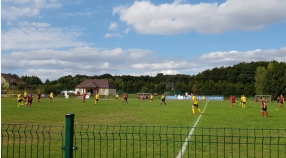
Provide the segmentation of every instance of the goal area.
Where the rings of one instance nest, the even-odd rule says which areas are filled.
[[[255,101],[258,102],[259,102],[260,97],[261,98],[265,98],[263,99],[267,102],[271,102],[271,95],[255,95]]]

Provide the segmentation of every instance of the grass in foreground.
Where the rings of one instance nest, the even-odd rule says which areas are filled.
[[[151,103],[149,101],[129,100],[129,104],[122,104],[122,100],[118,101],[112,100],[100,100],[98,105],[94,105],[94,99],[87,99],[84,104],[81,99],[69,98],[71,99],[55,98],[52,103],[44,97],[38,105],[35,99],[32,107],[26,108],[23,106],[18,107],[16,98],[2,98],[1,102],[2,124],[25,124],[65,126],[65,114],[74,113],[76,127],[75,131],[76,138],[75,142],[79,149],[75,154],[80,157],[176,157],[183,145],[186,138],[200,115],[197,110],[195,115],[191,115],[191,102],[187,101],[167,100],[167,105],[160,105],[160,101],[156,100]],[[216,155],[213,157],[262,157],[260,155],[280,157],[286,156],[285,145],[281,144],[285,139],[286,135],[285,130],[285,109],[280,109],[278,103],[268,103],[269,118],[263,118],[260,112],[260,103],[248,102],[246,108],[242,109],[239,105],[232,109],[228,101],[211,101],[207,103],[198,102],[201,110],[205,110],[197,125],[186,147],[186,151],[183,157],[210,157]],[[51,151],[60,151],[59,149],[63,144],[63,140],[59,140],[56,144],[51,144]],[[36,142],[25,143],[28,148],[22,150],[32,151],[30,144],[46,144],[41,142],[37,143],[37,139],[32,140]],[[33,147],[39,150],[37,153],[41,153],[42,148]],[[10,145],[4,141],[4,147]],[[64,135],[63,131],[59,134]],[[19,147],[23,148],[22,143]]]

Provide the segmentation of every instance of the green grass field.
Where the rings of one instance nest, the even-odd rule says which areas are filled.
[[[262,117],[260,110],[260,104],[252,101],[248,101],[245,110],[237,103],[235,108],[231,108],[229,101],[210,101],[207,103],[199,102],[199,107],[205,112],[201,117],[196,109],[196,115],[191,115],[191,108],[192,102],[185,100],[166,100],[167,105],[160,105],[160,100],[154,100],[153,102],[130,99],[128,104],[123,104],[121,99],[118,101],[101,99],[97,105],[94,105],[94,99],[87,99],[84,104],[82,99],[74,98],[65,99],[63,98],[54,98],[52,103],[46,98],[42,98],[41,103],[37,103],[35,98],[33,104],[29,109],[24,106],[17,107],[18,102],[16,98],[1,98],[1,104],[2,134],[6,127],[2,124],[21,124],[42,125],[65,126],[65,115],[71,113],[75,114],[75,130],[81,139],[76,142],[81,148],[75,155],[79,157],[174,157],[178,154],[184,143],[185,139],[197,121],[196,130],[192,133],[192,137],[188,142],[186,151],[184,157],[216,157],[261,157],[263,154],[268,156],[281,157],[286,156],[286,132],[285,128],[286,112],[286,108],[280,109],[278,103],[268,103],[269,118]],[[99,146],[89,139],[94,132],[98,135],[91,137],[95,140],[100,139],[102,144],[96,153],[88,148],[94,149]],[[263,144],[266,143],[268,150],[264,149]],[[97,134],[105,130],[104,135]],[[152,148],[152,154],[147,150]],[[141,144],[143,140],[146,138],[145,143]],[[139,141],[134,143],[134,139]],[[5,147],[5,142],[1,144]],[[146,137],[141,136],[145,133]],[[6,154],[11,152],[7,150]],[[165,136],[161,135],[166,132]],[[169,142],[172,138],[174,141]],[[119,150],[120,156],[117,155]],[[118,134],[122,131],[122,135]],[[175,141],[179,138],[180,141]]]
[[[48,98],[41,98],[41,103],[37,103],[37,99],[34,99],[33,105],[29,109],[24,106],[17,107],[18,102],[16,98],[1,98],[1,115],[2,123],[33,124],[65,125],[65,114],[71,113],[75,114],[75,124],[88,124],[111,125],[127,125],[170,126],[193,126],[199,115],[199,114],[196,110],[196,115],[191,115],[191,101],[181,100],[166,100],[167,106],[161,105],[159,100],[155,100],[151,103],[148,101],[143,102],[138,100],[134,100],[129,99],[129,104],[122,105],[122,98],[118,101],[101,99],[98,105],[94,105],[94,99],[87,99],[85,103],[83,103],[82,99],[74,98],[65,99],[61,98],[55,98],[50,103]],[[269,118],[262,118],[260,111],[260,103],[249,101],[247,104],[246,109],[242,109],[237,102],[236,107],[232,109],[228,101],[209,101],[206,108],[205,108],[206,103],[201,102],[198,103],[201,110],[205,109],[204,113],[197,126],[201,127],[228,128],[285,128],[286,112],[286,108],[280,110],[278,103],[268,103]]]

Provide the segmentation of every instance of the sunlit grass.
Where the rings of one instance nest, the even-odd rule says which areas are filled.
[[[156,155],[160,157],[173,157],[177,155],[183,144],[185,139],[199,117],[199,113],[195,108],[196,114],[191,116],[191,110],[192,102],[188,100],[166,100],[167,105],[160,105],[160,101],[157,99],[152,102],[130,99],[128,104],[123,104],[122,99],[118,101],[101,99],[97,105],[94,104],[94,99],[87,99],[85,103],[79,98],[54,98],[51,103],[48,98],[42,98],[39,104],[35,98],[33,104],[29,109],[24,106],[17,107],[18,102],[16,98],[1,98],[1,118],[2,124],[23,124],[65,126],[65,115],[71,113],[75,114],[77,145],[81,146],[80,150],[76,153],[79,158],[81,154],[86,156],[107,157],[113,156],[120,152],[121,156],[126,156],[130,157],[135,156],[141,157],[145,155],[152,156]],[[269,138],[274,137],[284,137],[280,141],[285,141],[285,130],[282,133],[278,130],[285,129],[285,109],[280,109],[278,103],[268,103],[269,118],[263,118],[260,112],[260,104],[252,101],[248,101],[245,110],[237,103],[236,107],[232,108],[228,101],[210,101],[206,103],[200,101],[199,106],[204,112],[197,124],[197,128],[189,142],[185,156],[188,157],[218,155],[219,157],[231,154],[232,157],[246,156],[255,157],[255,154],[264,153],[277,155],[278,150],[285,153],[285,148],[280,148],[272,145],[273,153],[262,151],[255,152],[256,147],[252,142],[257,141],[256,138],[260,140],[262,136],[265,136],[265,141],[269,144]],[[60,148],[64,140],[60,140],[57,144],[51,146],[51,153],[62,154]],[[96,140],[100,139],[103,146],[99,146],[103,153],[98,152],[99,143],[95,145],[94,140],[88,138]],[[42,150],[37,147],[37,152],[40,156]],[[21,149],[30,153],[29,146],[25,149]],[[238,145],[239,141],[250,146],[242,145]],[[148,140],[145,140],[144,134],[148,135]],[[147,149],[152,149],[153,153],[149,153]],[[2,126],[2,134],[4,129],[8,126]],[[225,144],[225,142],[233,144],[230,146]],[[107,127],[109,128],[98,129],[98,127]],[[169,135],[161,136],[162,132]],[[11,146],[4,141],[4,145]],[[173,143],[167,143],[172,139]],[[34,136],[33,142],[37,141]],[[240,150],[245,152],[241,155]],[[196,148],[196,152],[191,152]],[[272,132],[276,130],[277,128],[278,132]],[[213,142],[211,143],[202,143],[204,142]],[[132,143],[133,139],[137,140]]]

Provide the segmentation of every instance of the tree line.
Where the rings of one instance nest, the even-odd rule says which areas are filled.
[[[221,95],[228,96],[232,95],[239,96],[243,94],[247,96],[253,96],[257,94],[264,94],[271,95],[275,98],[281,94],[286,95],[286,62],[268,61],[259,61],[257,62],[253,62],[247,63],[243,62],[232,66],[224,67],[214,67],[216,68],[206,70],[196,75],[177,74],[175,75],[165,75],[160,73],[155,76],[144,75],[140,76],[122,75],[121,76],[106,74],[90,76],[84,75],[75,75],[74,77],[70,75],[61,77],[56,80],[52,80],[47,79],[44,83],[36,76],[23,76],[21,77],[29,86],[40,90],[45,93],[49,93],[51,91],[74,90],[77,85],[87,79],[107,79],[115,85],[118,92],[136,93],[141,92],[157,93],[159,94],[167,92],[176,92],[176,94],[184,94],[185,92],[203,95]]]

